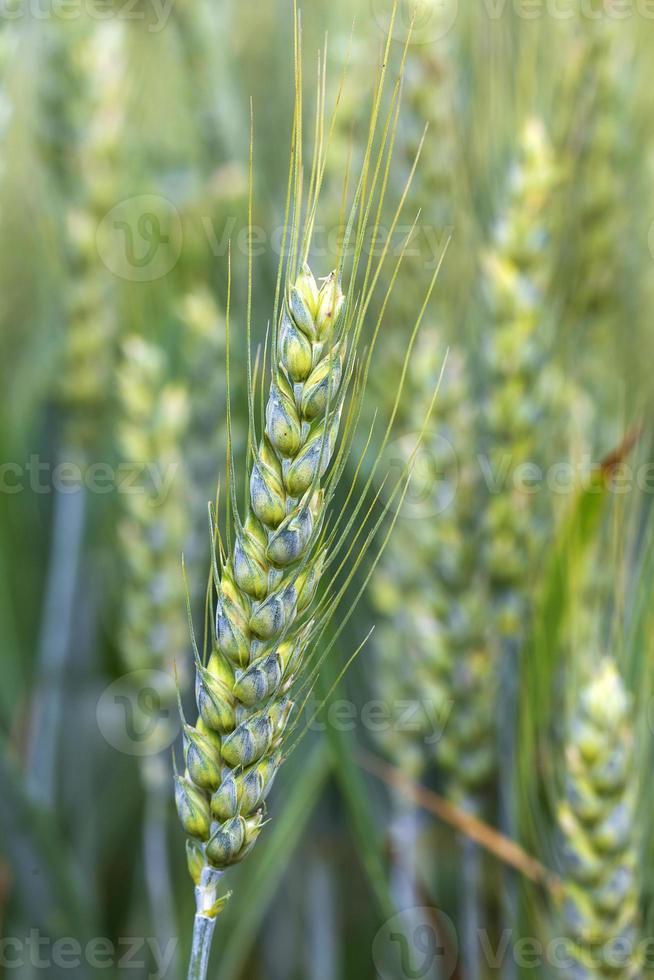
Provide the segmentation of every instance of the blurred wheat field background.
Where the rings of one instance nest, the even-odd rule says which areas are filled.
[[[3,570],[0,711],[0,976],[183,978],[201,928],[215,933],[206,975],[220,980],[406,980],[643,977],[654,974],[654,855],[650,811],[654,751],[652,333],[654,266],[653,12],[645,0],[463,4],[462,0],[259,2],[73,0],[65,5],[7,0],[0,14],[0,371],[0,561]],[[313,235],[289,218],[288,193],[302,199]]]

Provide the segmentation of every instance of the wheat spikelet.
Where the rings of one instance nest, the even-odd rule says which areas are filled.
[[[215,494],[215,481],[226,454],[226,436],[224,428],[218,423],[225,406],[225,320],[210,290],[199,285],[186,293],[181,302],[179,312],[183,327],[184,374],[188,381],[190,412],[187,438],[185,442],[185,456],[188,478],[191,525],[190,538],[185,549],[185,557],[191,588],[204,591],[202,580],[208,557],[207,524],[207,503]],[[240,436],[233,432],[232,437],[236,444],[240,445]]]
[[[441,470],[451,489],[451,503],[435,520],[432,550],[432,572],[435,586],[432,592],[432,607],[440,628],[445,659],[442,669],[442,682],[448,693],[450,708],[442,735],[436,745],[436,757],[441,768],[447,773],[450,796],[468,806],[476,806],[477,797],[492,775],[494,764],[494,734],[493,700],[495,664],[488,638],[487,594],[485,581],[478,562],[480,538],[480,481],[475,449],[476,419],[472,406],[467,364],[457,352],[450,352],[446,368],[451,372],[449,388],[445,388],[439,435],[449,469]]]
[[[484,330],[481,363],[486,389],[480,405],[479,447],[486,485],[480,536],[480,558],[488,588],[487,622],[493,650],[497,695],[494,711],[497,726],[496,749],[498,760],[498,821],[506,836],[516,835],[516,732],[521,664],[530,624],[535,589],[538,547],[551,520],[550,499],[543,490],[559,402],[565,397],[561,379],[551,359],[551,335],[547,292],[551,275],[548,251],[548,207],[555,177],[554,160],[544,128],[538,120],[529,120],[524,130],[519,153],[512,170],[507,199],[484,261],[484,283],[490,322]],[[518,914],[516,882],[507,879],[503,897],[507,921],[515,922]],[[531,486],[536,466],[536,488]]]
[[[433,428],[425,440],[417,478],[421,500],[433,504],[422,519],[400,519],[374,582],[373,598],[386,621],[377,634],[378,669],[376,675],[379,694],[390,707],[412,704],[411,728],[403,730],[397,723],[408,715],[390,711],[395,723],[382,734],[382,745],[400,768],[415,778],[433,761],[444,776],[448,796],[468,811],[480,810],[495,767],[496,656],[490,640],[486,583],[477,559],[482,505],[475,449],[475,417],[462,358],[450,350],[437,398]],[[418,900],[417,816],[397,799],[392,827],[394,897],[398,907],[413,908]],[[482,880],[477,848],[462,840],[460,844],[464,887],[460,911],[465,975],[476,976],[479,917],[477,902]],[[413,373],[421,396],[412,400],[418,405],[434,382],[434,354],[438,347],[430,331],[424,337],[431,346],[431,357],[419,350]]]
[[[161,350],[137,336],[130,336],[123,342],[123,356],[117,380],[120,403],[118,439],[123,464],[133,474],[132,491],[120,494],[121,514],[118,530],[123,566],[123,612],[119,635],[119,644],[124,663],[129,670],[160,669],[172,674],[173,662],[183,663],[188,643],[185,594],[180,569],[181,556],[188,537],[188,507],[184,469],[181,463],[188,417],[188,400],[183,388],[165,383],[165,361]],[[174,689],[171,684],[171,696],[174,704]]]
[[[70,284],[64,356],[58,394],[66,419],[65,443],[86,452],[96,439],[112,381],[117,330],[110,280],[99,259],[96,243],[97,225],[116,201],[124,117],[122,106],[122,88],[125,69],[123,26],[119,18],[68,34],[66,55],[69,71],[84,98],[76,98],[77,110],[71,123],[76,127],[78,138],[70,169],[76,178],[72,180],[66,223]]]
[[[606,657],[582,692],[573,717],[566,748],[566,772],[565,793],[558,810],[564,883],[561,904],[562,923],[569,939],[568,952],[574,965],[570,975],[576,978],[606,977],[629,978],[640,976],[642,968],[637,950],[639,930],[638,844],[636,825],[637,784],[634,763],[633,735],[630,721],[631,701],[613,659]]]
[[[502,637],[520,639],[524,630],[524,619],[528,606],[527,585],[531,557],[538,539],[538,499],[516,486],[514,479],[520,465],[542,461],[541,449],[544,429],[552,417],[555,401],[560,395],[560,380],[554,370],[548,371],[549,339],[547,328],[545,292],[548,282],[546,209],[554,177],[553,160],[545,132],[539,121],[531,120],[525,128],[520,157],[512,173],[508,203],[496,228],[492,246],[485,258],[485,290],[492,323],[481,348],[487,380],[487,396],[482,412],[481,437],[489,468],[497,479],[503,476],[507,482],[489,495],[484,520],[484,560],[497,608],[496,621]]]
[[[320,290],[306,265],[288,292],[278,340],[277,361],[265,413],[265,430],[249,472],[249,511],[243,523],[236,519],[234,547],[229,558],[221,555],[216,616],[216,643],[206,667],[197,661],[198,725],[184,724],[185,774],[176,776],[178,813],[193,843],[190,852],[194,866],[201,850],[203,861],[219,871],[243,859],[257,840],[263,823],[263,806],[281,759],[280,745],[292,706],[288,695],[305,655],[310,627],[305,616],[315,593],[324,558],[321,531],[325,518],[325,499],[319,483],[334,453],[342,405],[341,383],[346,341],[342,333],[344,298],[336,274],[327,277]]]
[[[389,705],[408,700],[420,707],[418,715],[422,722],[420,730],[400,731],[393,727],[382,735],[384,746],[399,767],[418,775],[433,757],[447,775],[450,796],[468,804],[486,784],[493,770],[494,751],[493,688],[493,659],[487,639],[487,618],[484,600],[484,584],[475,558],[479,539],[480,490],[475,458],[475,416],[471,413],[465,365],[458,351],[450,351],[439,390],[431,437],[426,439],[419,479],[423,496],[429,496],[427,515],[401,518],[373,582],[373,601],[386,620],[379,630],[376,645],[380,662],[377,677],[379,694]],[[412,369],[413,404],[422,404],[437,374],[435,336],[427,330]],[[435,718],[444,726],[440,734],[433,731]]]
[[[557,230],[562,242],[556,281],[557,296],[561,295],[563,327],[576,339],[583,330],[587,355],[574,370],[577,378],[591,397],[594,410],[595,434],[603,448],[620,437],[614,408],[623,386],[620,369],[632,372],[635,362],[625,364],[619,338],[623,322],[637,322],[639,309],[643,303],[638,272],[639,256],[628,247],[647,190],[638,183],[645,172],[635,134],[638,129],[634,79],[632,75],[634,63],[633,35],[618,24],[606,6],[597,17],[584,19],[579,31],[579,81],[570,103],[582,106],[567,135],[566,193],[561,195],[563,211]]]
[[[444,654],[426,583],[426,572],[432,565],[433,522],[419,512],[415,515],[401,515],[371,584],[371,601],[382,618],[375,635],[375,648],[377,656],[376,693],[389,708],[408,703],[420,708],[427,702],[438,715],[446,705],[447,693],[439,682]],[[415,444],[411,423],[422,424],[418,414],[424,411],[429,388],[438,376],[438,340],[433,330],[426,330],[418,342],[416,356],[410,370],[407,403],[411,406],[407,436],[395,445],[404,466],[409,463]],[[406,772],[419,777],[429,761],[426,740],[430,734],[430,717],[424,710],[414,711],[410,727],[402,727],[395,717],[390,726],[378,734],[380,743],[393,762]],[[425,466],[420,475],[431,502],[436,466],[428,444],[425,448]],[[439,394],[436,427],[442,416],[442,401]],[[393,716],[402,712],[392,710]]]
[[[570,192],[561,196],[568,211],[561,216],[563,240],[561,254],[566,266],[560,278],[563,284],[569,283],[566,314],[577,329],[590,321],[593,331],[602,325],[609,325],[618,312],[622,278],[625,272],[624,257],[616,245],[626,233],[624,198],[625,187],[619,176],[625,171],[626,136],[625,125],[629,107],[624,84],[629,59],[628,46],[608,11],[597,8],[594,16],[582,18],[578,28],[577,49],[568,101],[576,110],[568,125],[562,152],[567,154],[567,178],[570,183]]]

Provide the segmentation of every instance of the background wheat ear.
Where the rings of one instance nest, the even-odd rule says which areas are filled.
[[[188,400],[184,389],[166,382],[166,357],[159,347],[134,334],[124,339],[117,377],[118,411],[116,439],[122,465],[129,474],[129,491],[121,494],[117,531],[121,586],[121,613],[117,639],[123,666],[134,687],[137,731],[150,732],[150,740],[140,746],[140,773],[144,791],[143,850],[145,876],[151,917],[159,939],[165,946],[176,933],[167,843],[170,803],[170,777],[167,744],[162,729],[151,725],[149,700],[141,709],[141,691],[153,692],[163,717],[173,715],[175,708],[174,666],[178,664],[178,682],[185,688],[189,675],[186,667],[188,642],[185,591],[179,563],[189,535],[187,475],[183,462],[188,418]]]
[[[573,965],[570,975],[581,978],[601,976],[636,977],[641,975],[642,961],[638,947],[640,936],[640,903],[639,846],[636,812],[639,790],[634,762],[633,728],[631,724],[632,702],[612,658],[607,657],[598,666],[582,691],[572,719],[565,752],[565,792],[558,809],[561,848],[560,853],[564,880],[560,908],[561,922],[569,939],[568,950]]]
[[[59,155],[70,153],[73,148],[77,180],[60,188],[68,203],[65,232],[70,288],[59,395],[66,431],[65,440],[72,449],[85,454],[98,440],[98,433],[107,415],[112,381],[118,353],[118,319],[110,272],[98,256],[96,236],[99,223],[115,203],[122,170],[122,141],[126,127],[124,106],[126,62],[124,25],[112,21],[99,25],[82,20],[79,24],[60,24],[54,34],[60,44],[53,49],[53,57],[63,58],[70,94],[59,92],[60,116],[66,114],[71,144],[59,147]],[[47,103],[60,88],[60,81],[43,94]],[[49,152],[57,154],[56,144]]]
[[[538,434],[546,428],[551,431],[555,416],[552,394],[544,385],[550,356],[549,319],[546,297],[551,273],[546,245],[548,241],[547,210],[557,173],[547,133],[540,119],[529,119],[523,130],[517,157],[510,173],[507,199],[499,214],[484,262],[484,289],[491,320],[482,348],[485,394],[479,427],[479,446],[489,470],[496,475],[508,465],[508,475],[499,487],[489,487],[484,508],[482,535],[483,562],[490,590],[490,612],[502,661],[500,686],[505,700],[500,708],[503,730],[500,748],[507,773],[511,768],[513,736],[505,729],[515,723],[515,686],[518,653],[528,633],[532,593],[529,572],[539,537],[550,516],[542,511],[543,496],[530,496],[514,479],[521,465],[543,462],[543,447]],[[504,809],[511,806],[506,789]]]
[[[136,492],[122,494],[118,534],[123,564],[123,613],[118,638],[124,664],[129,670],[160,669],[172,672],[173,662],[179,662],[182,669],[188,642],[184,586],[180,574],[180,560],[188,539],[187,473],[182,461],[189,415],[188,396],[183,388],[166,382],[166,365],[163,351],[134,334],[123,341],[121,365],[117,376],[120,415],[117,427],[117,441],[122,460],[136,479]]]
[[[442,371],[431,425],[422,450],[423,461],[417,481],[419,505],[401,516],[373,582],[372,594],[376,609],[385,618],[374,639],[378,655],[377,690],[394,715],[394,706],[410,702],[422,726],[412,723],[407,731],[392,723],[379,741],[398,768],[415,779],[436,764],[448,797],[465,811],[486,815],[492,796],[492,779],[496,767],[495,707],[497,658],[490,632],[491,609],[480,552],[481,530],[485,502],[477,460],[477,415],[471,395],[470,367],[458,349],[449,349],[443,362],[443,341],[434,330],[424,331],[410,374],[412,400],[419,414]],[[415,907],[419,902],[420,853],[419,817],[401,796],[395,799],[392,825],[394,898],[401,909]],[[460,910],[462,952],[467,976],[477,976],[479,907],[483,886],[480,858],[474,845],[463,839],[457,842],[464,882]]]
[[[214,497],[216,478],[225,458],[227,440],[225,427],[220,423],[225,407],[225,317],[211,291],[206,285],[197,285],[184,294],[178,307],[183,333],[183,371],[189,394],[189,414],[188,431],[184,446],[190,498],[191,526],[189,540],[185,549],[185,559],[193,609],[197,610],[206,593],[206,570],[210,553],[207,531],[207,502]],[[242,445],[241,426],[232,422],[232,443],[239,449]]]
[[[409,380],[414,413],[407,421],[413,425],[402,444],[408,462],[413,448],[412,429],[421,424],[420,416],[437,383],[438,393],[430,431],[425,439],[418,491],[420,501],[413,513],[408,506],[398,524],[372,583],[373,604],[389,625],[381,626],[375,642],[379,657],[376,689],[389,706],[406,698],[427,710],[420,711],[425,728],[400,731],[394,725],[379,738],[396,765],[415,776],[423,772],[435,752],[448,775],[457,800],[466,796],[464,788],[469,777],[472,790],[476,765],[466,754],[474,749],[475,740],[466,719],[467,711],[452,713],[440,738],[434,742],[433,713],[441,718],[454,698],[453,687],[458,687],[457,704],[468,700],[471,685],[464,680],[466,654],[482,647],[484,631],[480,584],[473,590],[475,545],[477,540],[478,492],[474,477],[474,431],[464,363],[458,350],[446,351],[436,331],[426,329],[419,341]],[[479,783],[483,785],[486,768],[478,757]],[[471,710],[477,717],[477,730],[488,711]],[[486,730],[492,744],[492,723]]]
[[[45,77],[40,78],[38,111],[42,154],[50,165],[53,190],[64,205],[60,234],[67,288],[62,306],[63,338],[53,394],[59,414],[61,460],[73,462],[83,472],[95,452],[106,452],[105,433],[117,347],[117,318],[109,271],[99,262],[95,238],[97,225],[113,202],[120,175],[119,156],[124,118],[120,97],[123,78],[122,29],[117,23],[97,25],[82,17],[74,22],[53,21],[44,51]],[[78,571],[82,561],[87,530],[87,495],[83,479],[76,493],[56,494],[41,638],[39,644],[39,671],[46,681],[34,700],[29,741],[30,793],[48,807],[54,806],[57,750],[64,689],[63,674],[71,650],[79,591]]]

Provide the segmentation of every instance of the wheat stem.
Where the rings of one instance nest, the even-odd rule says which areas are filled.
[[[463,893],[461,902],[462,916],[462,955],[465,966],[465,977],[469,980],[480,980],[480,965],[478,956],[480,925],[480,897],[482,877],[481,855],[477,844],[465,836],[460,842]]]
[[[188,980],[204,980],[207,975],[208,965],[215,927],[215,919],[196,913],[194,923],[192,949],[188,975]]]
[[[501,649],[499,667],[501,707],[498,720],[498,751],[501,762],[499,769],[499,828],[506,838],[517,839],[515,808],[516,725],[519,702],[518,680],[520,645],[515,638],[505,638]],[[517,922],[518,904],[518,880],[513,872],[505,869],[502,905],[507,922],[513,924]],[[515,967],[511,959],[506,965],[508,980],[515,976]]]
[[[391,893],[397,910],[411,909],[419,904],[418,899],[416,878],[417,862],[417,848],[419,817],[417,808],[414,802],[396,793],[393,801],[394,813],[390,829],[390,837],[392,850]]]
[[[333,865],[320,853],[313,857],[307,875],[307,889],[308,919],[305,967],[307,980],[333,980],[341,975],[342,967],[341,962],[340,933],[337,913],[339,906]]]
[[[167,949],[175,935],[175,917],[172,899],[173,891],[167,842],[167,826],[170,797],[170,784],[167,761],[163,755],[144,757],[142,767],[142,778],[144,786],[145,808],[143,824],[143,847],[145,879],[151,920],[156,931],[160,949]],[[171,976],[179,975],[177,960],[175,956],[170,965]]]
[[[28,754],[28,786],[34,799],[47,808],[52,808],[55,796],[57,747],[64,692],[63,673],[70,645],[78,575],[85,523],[86,495],[81,486],[76,492],[55,492],[52,541],[45,594],[44,610],[39,643],[38,667],[41,689],[33,708]]]
[[[207,973],[216,921],[216,914],[211,914],[218,899],[217,892],[217,886],[223,872],[206,865],[202,871],[201,878],[195,889],[196,905],[191,954],[188,975],[188,980],[205,980]]]

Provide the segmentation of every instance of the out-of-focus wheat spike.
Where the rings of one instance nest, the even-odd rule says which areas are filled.
[[[522,465],[542,463],[546,432],[550,439],[554,405],[561,396],[561,377],[551,371],[546,294],[550,272],[547,244],[547,208],[555,175],[553,158],[545,130],[539,120],[530,120],[524,130],[520,156],[512,170],[508,200],[494,231],[492,244],[486,254],[484,283],[490,319],[481,350],[486,376],[486,398],[481,417],[482,444],[488,471],[498,479],[503,475],[502,485],[489,491],[484,533],[484,561],[496,605],[496,624],[501,637],[520,642],[524,634],[529,602],[530,565],[539,539],[542,495],[535,494],[519,480]]]
[[[634,763],[633,732],[630,716],[631,702],[613,658],[606,657],[582,691],[569,729],[565,759],[565,792],[558,809],[562,867],[564,878],[560,909],[562,925],[569,940],[567,950],[573,964],[570,975],[581,980],[599,977],[634,978],[642,975],[642,954],[640,950],[638,836],[636,813],[639,788]]]
[[[373,583],[373,600],[386,622],[375,637],[379,660],[377,692],[391,708],[408,700],[415,704],[414,716],[404,732],[394,724],[381,736],[385,748],[398,766],[417,776],[434,757],[447,774],[451,797],[470,806],[491,776],[494,764],[493,677],[494,660],[488,640],[488,614],[484,599],[484,583],[476,561],[479,542],[480,486],[476,463],[474,421],[464,363],[459,353],[450,351],[439,391],[430,437],[426,439],[414,478],[419,500],[415,513],[400,519]],[[422,404],[437,376],[436,338],[426,331],[412,372],[414,403]],[[406,438],[407,459],[412,449],[412,435]]]
[[[124,667],[141,688],[134,700],[137,712],[142,710],[141,690],[152,692],[164,717],[173,714],[176,696],[175,683],[184,686],[189,676],[184,674],[188,644],[186,598],[181,561],[189,530],[189,512],[184,453],[189,411],[187,394],[183,388],[167,383],[164,351],[136,335],[125,338],[117,379],[120,415],[116,433],[122,468],[130,477],[121,482],[120,517],[117,532],[121,561],[122,605],[117,640]],[[158,743],[162,731],[149,725],[153,705],[149,702],[143,718],[136,719],[137,730],[151,733],[150,745],[145,738],[140,747],[141,774],[145,793],[145,811],[143,825],[144,865],[151,915],[158,937],[167,942],[175,930],[166,842],[170,778],[165,744]]]
[[[121,415],[118,437],[122,465],[129,467],[134,476],[134,491],[121,494],[121,516],[118,532],[124,566],[123,583],[123,614],[118,636],[122,656],[127,669],[162,669],[170,672],[172,692],[173,663],[183,664],[188,643],[187,617],[181,558],[188,536],[188,504],[183,456],[189,411],[187,394],[181,387],[165,384],[165,361],[160,349],[135,336],[125,339],[118,381]]]
[[[125,25],[119,17],[106,21],[94,21],[74,30],[70,24],[57,25],[65,37],[67,63],[76,85],[75,113],[72,122],[77,135],[71,160],[67,161],[67,172],[75,174],[68,191],[66,225],[70,282],[63,364],[61,369],[58,394],[65,421],[64,443],[68,448],[87,454],[96,441],[108,401],[116,357],[117,323],[111,276],[100,258],[97,243],[98,226],[109,210],[117,203],[120,190],[120,162],[124,129]]]
[[[181,302],[179,311],[183,326],[182,343],[185,376],[188,384],[190,413],[187,437],[185,441],[185,457],[188,474],[189,506],[191,517],[191,534],[185,550],[185,558],[190,586],[194,599],[205,592],[204,573],[209,561],[209,543],[207,539],[207,505],[216,499],[216,476],[225,461],[226,443],[226,432],[221,420],[225,413],[226,390],[225,353],[225,320],[211,291],[205,286],[199,286],[186,293]],[[233,432],[233,440],[237,446],[242,442],[238,434]]]

